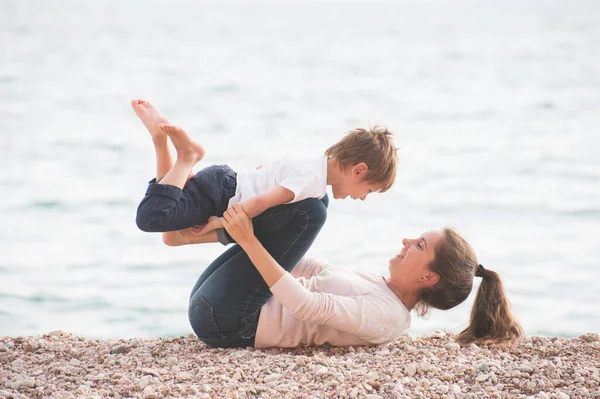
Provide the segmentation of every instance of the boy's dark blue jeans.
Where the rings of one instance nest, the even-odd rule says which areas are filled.
[[[220,347],[254,346],[256,332],[261,308],[272,296],[271,291],[242,248],[236,243],[209,265],[197,281],[191,293],[188,315],[192,327],[197,336],[208,345]],[[321,199],[307,199],[296,203],[281,205],[269,209],[252,220],[255,234],[270,255],[289,273],[307,252],[325,222],[327,214],[328,199],[327,195]]]
[[[236,187],[236,173],[226,165],[214,165],[203,169],[188,181],[183,190],[175,186],[164,184],[157,184],[155,179],[151,180],[144,197],[138,207],[136,219],[136,224],[143,232],[163,232],[179,230],[206,223],[210,216],[222,216],[227,208],[230,198],[235,195]]]

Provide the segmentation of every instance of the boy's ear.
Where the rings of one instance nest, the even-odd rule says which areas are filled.
[[[368,170],[368,166],[366,163],[362,162],[353,166],[352,171],[352,175],[355,177],[364,177]]]

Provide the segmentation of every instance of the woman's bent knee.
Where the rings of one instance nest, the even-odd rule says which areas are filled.
[[[197,336],[202,340],[223,340],[227,338],[220,330],[216,323],[213,306],[203,297],[198,297],[189,304],[188,315],[191,326]]]
[[[320,224],[324,224],[327,218],[327,207],[325,203],[320,199],[312,198],[307,199],[297,203],[297,206],[306,213],[308,217],[311,222]]]

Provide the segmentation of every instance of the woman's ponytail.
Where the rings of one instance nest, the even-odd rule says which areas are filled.
[[[477,292],[471,313],[469,326],[458,335],[457,342],[462,345],[466,345],[471,343],[493,345],[502,345],[513,344],[522,338],[524,334],[522,328],[511,312],[509,303],[501,280],[499,276],[496,272],[486,269],[479,265],[477,270],[476,275],[481,277],[482,281]]]
[[[475,253],[467,241],[451,228],[444,228],[444,237],[435,248],[435,256],[428,266],[429,270],[439,275],[441,279],[432,287],[422,291],[420,301],[415,307],[418,314],[423,315],[427,313],[429,307],[445,310],[453,308],[467,299],[472,289],[474,277],[481,277],[482,281],[478,290],[472,309],[469,326],[457,336],[457,342],[463,345],[473,343],[480,344],[503,345],[513,344],[523,337],[523,330],[510,311],[510,305],[506,296],[502,282],[497,273],[486,269],[478,263]]]

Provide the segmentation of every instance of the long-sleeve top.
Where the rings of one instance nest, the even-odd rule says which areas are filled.
[[[389,343],[400,337],[410,325],[410,312],[390,289],[381,275],[363,272],[341,267],[327,265],[311,258],[303,258],[291,273],[286,273],[270,288],[274,296],[261,308],[255,341],[255,347],[296,347],[306,345],[321,345],[325,343],[336,346],[369,345]]]

